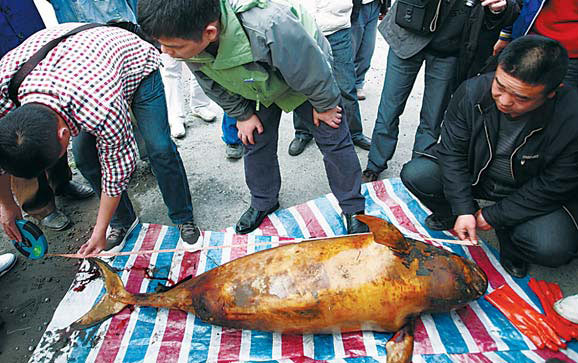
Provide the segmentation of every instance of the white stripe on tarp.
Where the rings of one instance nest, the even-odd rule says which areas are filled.
[[[288,234],[283,224],[279,218],[276,214],[270,214],[269,217],[270,221],[275,228],[276,228],[278,236],[283,236],[287,238]]]
[[[316,219],[320,225],[326,236],[335,236],[333,230],[324,217],[321,211],[314,201],[310,201],[306,203],[308,207],[309,207]]]
[[[498,332],[501,330],[495,326],[480,306],[477,301],[472,301],[469,305],[475,313],[482,323],[486,330],[490,335],[496,344],[497,350],[500,351],[505,351],[509,350],[509,346],[500,338],[500,334],[495,334],[492,332]]]
[[[439,354],[446,353],[446,350],[437,330],[437,328],[433,319],[430,314],[421,314],[420,317],[428,334],[434,353]]]
[[[371,357],[377,357],[378,353],[374,335],[373,332],[364,330],[363,332],[362,330],[363,337],[363,341],[365,348],[366,354]]]
[[[295,207],[291,207],[286,210],[292,215],[296,222],[300,230],[305,239],[307,239],[311,237],[311,235],[303,218],[299,212]]]
[[[272,359],[281,359],[282,357],[282,335],[279,333],[272,333]]]
[[[308,357],[309,358],[314,359],[315,355],[314,338],[312,334],[305,334],[302,336],[303,342],[303,353],[304,357]]]
[[[252,335],[251,330],[242,330],[241,339],[241,343],[239,355],[239,360],[242,361],[250,360],[251,338]]]
[[[345,352],[343,344],[342,337],[341,333],[337,332],[336,332],[332,334],[333,336],[334,355],[336,358],[345,357]]]
[[[451,310],[450,313],[452,319],[461,336],[466,344],[467,348],[470,353],[476,353],[481,352],[480,348],[479,348],[471,334],[455,310]]]
[[[206,362],[217,362],[220,349],[222,328],[221,326],[211,325],[211,336],[209,345],[208,349],[208,353]]]

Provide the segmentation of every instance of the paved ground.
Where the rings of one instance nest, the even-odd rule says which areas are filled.
[[[21,257],[16,267],[0,279],[0,316],[6,323],[0,330],[0,362],[25,362],[38,342],[56,307],[70,285],[78,265],[77,261],[58,258],[47,258],[39,262],[28,261]],[[242,161],[232,162],[225,159],[225,148],[220,139],[220,121],[209,125],[189,116],[189,127],[187,137],[178,142],[190,182],[196,219],[201,228],[207,230],[219,230],[234,224],[249,204],[249,194],[244,182]],[[296,205],[330,192],[326,180],[320,152],[312,143],[301,156],[291,158],[286,152],[293,135],[293,129],[290,115],[284,115],[280,131],[279,155],[283,181],[280,199],[281,208]],[[96,199],[80,203],[58,200],[58,205],[71,216],[75,225],[67,231],[56,233],[47,232],[51,252],[74,252],[89,236],[97,207]],[[130,192],[143,222],[170,224],[164,205],[153,178],[145,164],[141,164],[131,184]],[[406,111],[401,118],[400,140],[396,154],[387,171],[381,175],[382,178],[397,177],[402,166],[409,158],[418,119],[424,77],[420,77],[408,102]],[[387,52],[387,46],[379,35],[372,69],[368,72],[366,90],[369,98],[361,103],[366,135],[371,135],[381,92]],[[532,266],[531,274],[536,277],[560,283],[566,294],[578,293],[578,286],[575,281],[578,269],[578,260],[569,265],[556,270]],[[10,243],[1,232],[0,253],[14,251]],[[367,161],[367,151],[356,149],[363,169]],[[494,233],[487,233],[483,236],[495,245]]]

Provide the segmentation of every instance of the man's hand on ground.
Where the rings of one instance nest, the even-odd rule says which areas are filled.
[[[488,224],[483,215],[481,209],[479,209],[476,213],[475,215],[476,219],[476,224],[478,229],[486,231],[492,230],[494,228],[489,224]]]
[[[256,130],[259,134],[263,133],[264,129],[262,124],[260,120],[256,114],[254,114],[246,120],[242,121],[237,121],[236,125],[238,130],[238,138],[242,141],[244,145],[255,144],[254,137],[254,131]]]
[[[78,251],[78,255],[79,254],[85,257],[91,255],[96,254],[103,250],[106,246],[106,237],[103,235],[96,235],[93,233],[91,237],[87,242],[82,245]]]
[[[454,228],[460,240],[464,240],[468,239],[472,242],[477,244],[476,227],[476,217],[471,214],[466,215],[461,215],[457,218],[455,223]]]
[[[19,229],[17,227],[15,221],[18,219],[22,219],[22,214],[19,206],[15,204],[9,205],[0,205],[0,222],[5,232],[10,240],[14,240],[18,242],[22,242],[22,236]]]
[[[320,121],[324,122],[324,123],[333,128],[338,128],[342,118],[342,114],[341,113],[342,109],[337,105],[336,107],[330,110],[320,113],[313,108],[313,121],[316,127],[320,126]]]

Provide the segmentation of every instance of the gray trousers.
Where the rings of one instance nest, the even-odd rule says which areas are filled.
[[[319,127],[311,127],[310,129],[323,157],[330,188],[337,199],[344,213],[355,213],[365,210],[365,200],[361,193],[361,170],[359,161],[352,142],[346,118],[345,116],[338,129],[331,128],[322,122]],[[246,145],[244,157],[245,179],[251,193],[251,207],[262,211],[270,209],[277,203],[281,182],[277,153],[279,124],[282,110],[274,104],[267,108],[262,105],[256,113],[263,125],[264,130],[262,134],[254,133],[255,143]],[[306,102],[293,111],[307,123],[313,124],[312,105]]]

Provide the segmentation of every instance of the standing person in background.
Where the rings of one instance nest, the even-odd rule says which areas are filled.
[[[72,181],[72,172],[69,167],[67,157],[63,159],[36,178],[31,179],[12,177],[10,179],[11,188],[21,209],[30,216],[38,220],[43,227],[55,230],[62,230],[68,227],[71,221],[67,215],[56,207],[55,200],[55,195],[62,195],[75,200],[81,200],[91,197],[94,193],[91,188]],[[19,45],[31,35],[45,28],[44,22],[33,0],[22,0],[16,1],[0,0],[0,58]],[[8,211],[0,209],[0,218],[3,224],[12,217]],[[23,215],[19,213],[13,217],[21,219]]]
[[[233,160],[237,160],[243,158],[244,147],[241,141],[238,136],[238,130],[236,126],[237,120],[227,115],[227,113],[224,113],[222,123],[222,132],[223,134],[222,139],[226,145],[226,155],[227,159]]]
[[[353,144],[365,150],[369,150],[371,143],[371,139],[363,135],[362,122],[355,86],[355,68],[353,60],[351,29],[351,23],[350,19],[353,6],[351,0],[317,0],[302,3],[315,19],[317,24],[330,44],[333,58],[333,75],[341,93],[344,112],[347,117],[350,132]],[[301,154],[307,145],[313,138],[310,126],[294,112],[293,119],[295,130],[295,137],[289,145],[289,154],[293,156]]]
[[[412,11],[411,7],[407,8],[409,2],[395,2],[378,28],[390,46],[382,93],[372,137],[373,141],[369,154],[367,166],[363,172],[362,181],[367,182],[377,181],[380,173],[387,169],[387,163],[393,156],[397,145],[399,129],[399,118],[402,113],[421,66],[425,63],[425,84],[419,122],[412,151],[412,157],[422,154],[435,144],[439,137],[442,118],[453,91],[472,71],[472,63],[482,55],[477,54],[480,39],[484,39],[486,33],[497,32],[501,27],[512,23],[520,10],[516,0],[474,0],[467,3],[463,0],[429,0],[427,9],[428,19],[426,24],[407,23],[412,17],[405,16]]]
[[[569,58],[568,70],[563,81],[565,85],[569,85],[578,88],[578,1],[558,0],[524,0],[520,14],[512,26],[504,28],[500,34],[500,38],[496,43],[494,47],[494,55],[496,55],[512,40],[527,34],[536,34],[548,37],[557,40],[566,48]]]
[[[351,26],[353,53],[353,57],[355,66],[356,80],[355,84],[357,97],[359,101],[367,99],[363,90],[365,81],[365,75],[370,66],[375,47],[377,26],[378,19],[382,19],[385,15],[391,4],[391,0],[353,0],[353,8],[351,16]]]

